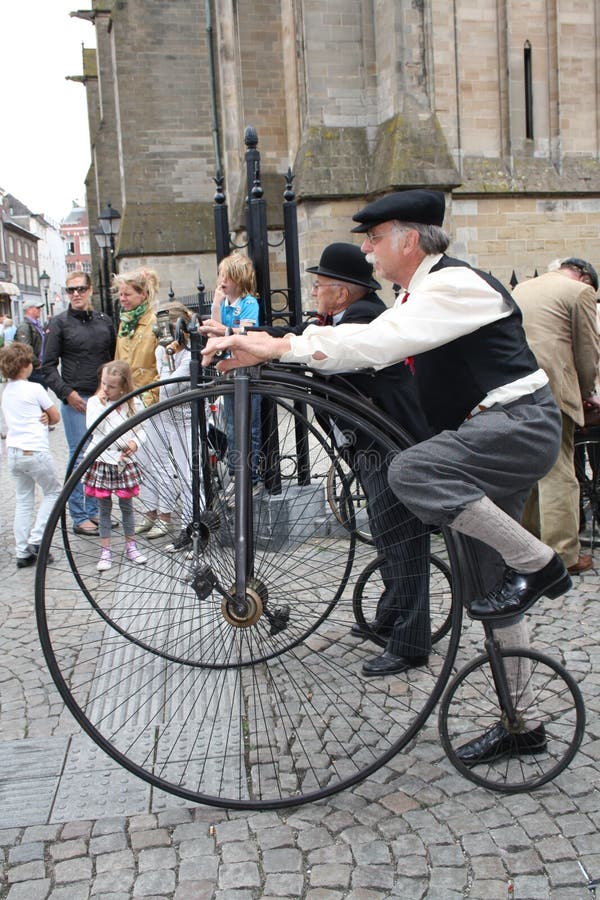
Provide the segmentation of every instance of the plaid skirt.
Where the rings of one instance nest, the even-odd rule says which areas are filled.
[[[86,495],[98,498],[107,498],[112,492],[122,498],[129,498],[139,495],[139,486],[142,480],[142,472],[136,461],[127,461],[124,466],[110,464],[97,460],[93,463],[83,476],[84,490]]]

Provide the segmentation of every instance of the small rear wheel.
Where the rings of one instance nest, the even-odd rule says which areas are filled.
[[[592,551],[600,542],[600,427],[594,427],[577,431],[575,437],[575,469],[580,488],[580,510],[581,528],[580,541],[586,546],[591,547]]]
[[[450,761],[461,774],[474,783],[499,792],[514,793],[529,791],[551,781],[569,765],[581,744],[585,725],[585,709],[581,693],[574,679],[563,666],[549,657],[535,651],[522,649],[502,649],[500,653],[506,667],[513,704],[517,712],[516,722],[510,724],[499,703],[489,656],[485,653],[462,669],[446,690],[439,711],[439,728],[443,747]],[[460,757],[461,748],[485,734],[500,723],[505,728],[506,736],[494,758],[470,767]],[[534,742],[522,736],[535,731],[540,737]]]

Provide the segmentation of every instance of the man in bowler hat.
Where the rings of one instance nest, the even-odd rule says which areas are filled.
[[[367,497],[369,522],[377,550],[385,559],[380,572],[385,587],[368,632],[356,623],[350,632],[357,638],[369,638],[373,632],[387,640],[385,652],[365,661],[362,671],[366,676],[382,676],[401,672],[417,664],[426,662],[431,648],[431,629],[429,607],[429,530],[402,504],[390,489],[387,478],[387,464],[382,451],[380,465],[373,464],[378,455],[365,434],[356,435],[352,447],[341,451],[357,475]],[[372,277],[372,266],[357,245],[337,241],[324,248],[317,266],[307,267],[306,271],[316,276],[310,291],[316,303],[318,325],[367,324],[384,312],[387,307],[375,292],[382,286]],[[423,440],[431,434],[419,404],[411,367],[404,361],[375,372],[354,372],[333,378],[342,386],[368,397],[416,440]],[[294,327],[266,327],[259,329],[275,336],[302,333],[311,323],[307,322]],[[320,422],[326,431],[331,432],[331,422]]]
[[[218,363],[221,370],[274,358],[308,364],[324,373],[367,367],[384,368],[409,356],[414,358],[416,384],[424,412],[435,435],[395,456],[389,468],[389,485],[406,506],[427,525],[448,526],[481,542],[491,562],[485,570],[496,579],[470,604],[469,615],[499,626],[498,638],[503,645],[522,646],[527,640],[527,630],[520,616],[542,596],[556,598],[569,589],[572,583],[561,558],[518,524],[523,504],[533,485],[553,466],[560,446],[561,418],[546,378],[526,342],[519,310],[509,293],[495,278],[445,254],[450,239],[442,227],[446,203],[442,192],[418,189],[394,193],[367,205],[354,216],[354,231],[365,235],[361,248],[374,267],[375,274],[403,286],[404,297],[367,326],[308,328],[301,335],[276,338],[262,334],[210,340],[203,354],[207,363],[218,350],[233,350],[234,358]],[[510,735],[500,722],[463,749],[462,760],[469,766],[509,753],[534,753],[546,747],[545,731],[532,712],[523,735]]]

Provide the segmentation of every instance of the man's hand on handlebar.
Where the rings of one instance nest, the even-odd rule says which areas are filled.
[[[202,362],[204,366],[210,365],[215,358],[219,358],[226,353],[232,354],[225,359],[221,359],[217,364],[218,371],[226,372],[234,368],[252,366],[274,359],[278,359],[290,349],[290,342],[288,337],[276,338],[264,332],[249,332],[244,335],[234,335],[227,337],[211,337],[202,351]]]

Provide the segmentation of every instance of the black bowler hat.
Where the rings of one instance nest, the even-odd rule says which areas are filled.
[[[367,205],[353,216],[353,220],[360,223],[351,230],[355,233],[364,233],[376,225],[386,221],[395,220],[431,225],[442,226],[445,210],[445,198],[443,193],[439,191],[420,189],[413,189],[394,193],[381,198]]]
[[[307,267],[306,271],[341,281],[360,285],[375,290],[381,289],[381,285],[372,276],[372,265],[368,263],[365,256],[357,245],[340,242],[329,244],[322,252],[318,266]]]

